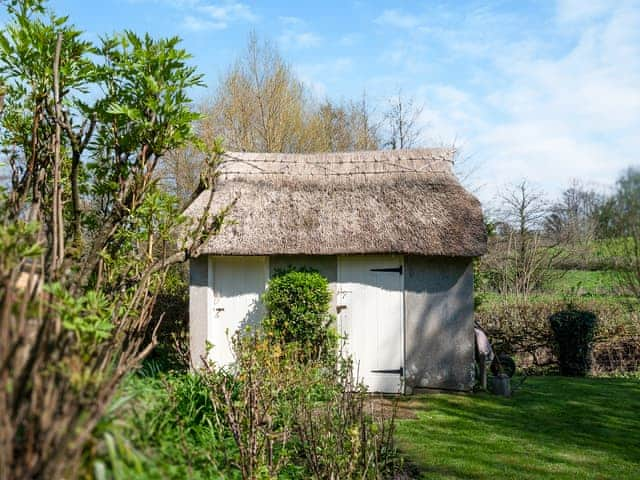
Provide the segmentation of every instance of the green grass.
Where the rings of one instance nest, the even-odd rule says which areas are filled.
[[[135,373],[128,376],[122,384],[114,404],[94,432],[94,447],[86,454],[84,478],[119,480],[182,480],[239,479],[241,474],[235,466],[236,449],[233,440],[227,432],[216,425],[214,412],[207,391],[196,376],[184,373],[160,374],[153,368],[147,368],[148,372],[141,375]],[[96,473],[100,470],[105,471],[101,476]]]
[[[616,295],[619,287],[615,272],[604,270],[596,270],[592,271],[582,270],[567,270],[544,289],[548,292],[556,292],[560,294],[573,292],[579,295],[593,295],[597,296],[604,295]]]
[[[409,397],[402,400],[400,408],[414,410],[417,419],[399,420],[397,430],[398,447],[420,471],[424,479],[640,479],[640,382],[636,379],[570,379],[559,377],[537,377],[528,379],[512,398],[495,397],[485,393],[470,395],[438,394]]]

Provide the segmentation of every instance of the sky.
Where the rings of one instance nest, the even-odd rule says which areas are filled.
[[[292,68],[317,97],[336,100],[360,98],[364,91],[378,113],[385,109],[389,97],[399,90],[424,106],[418,122],[423,128],[421,142],[424,146],[457,145],[463,171],[473,173],[467,181],[483,202],[491,202],[506,185],[525,179],[555,197],[574,179],[604,192],[629,165],[640,165],[640,0],[438,1],[382,1],[326,0],[322,1],[150,0],[51,0],[50,5],[59,14],[70,14],[71,21],[92,37],[127,29],[159,36],[180,35],[209,87],[192,92],[197,101],[211,95],[218,80],[244,48],[250,31],[275,43]]]

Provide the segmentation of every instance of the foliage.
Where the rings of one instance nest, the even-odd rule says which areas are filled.
[[[603,230],[611,236],[617,237],[618,241],[616,245],[621,252],[622,265],[617,270],[618,281],[623,291],[629,292],[640,299],[640,167],[631,167],[617,180],[615,193],[607,202],[602,210],[602,218]]]
[[[235,365],[231,371],[220,370],[213,364],[206,365],[204,379],[210,389],[211,399],[216,409],[224,417],[226,426],[232,434],[238,451],[238,463],[244,479],[273,478],[277,476],[300,478],[378,478],[399,468],[398,456],[393,446],[393,407],[386,412],[367,408],[368,395],[362,385],[358,385],[354,380],[350,361],[337,357],[331,365],[326,360],[301,362],[300,344],[294,343],[276,343],[261,331],[238,332],[233,339]]]
[[[180,264],[172,267],[168,270],[163,283],[159,289],[152,313],[154,320],[160,322],[156,335],[157,339],[157,345],[144,362],[150,361],[163,371],[178,370],[186,370],[190,367],[189,350],[189,323],[188,300],[189,291],[188,286],[188,270],[186,264]]]
[[[204,378],[210,390],[211,399],[216,409],[223,414],[229,429],[232,433],[238,452],[240,470],[244,479],[265,478],[274,478],[289,461],[290,454],[288,444],[291,434],[291,418],[279,416],[277,404],[285,394],[292,368],[295,368],[295,361],[284,351],[270,341],[257,334],[241,332],[233,337],[232,341],[235,358],[235,374],[215,369],[215,365],[207,365]]]
[[[332,355],[337,345],[337,335],[332,325],[334,319],[329,313],[331,294],[329,287],[328,280],[316,271],[290,269],[292,270],[278,272],[269,282],[262,299],[267,311],[266,317],[263,321],[263,328],[268,335],[278,341],[299,343],[306,359],[315,359]]]
[[[83,33],[64,18],[47,11],[41,1],[4,3],[10,18],[0,34],[0,83],[4,102],[0,114],[0,145],[11,177],[0,193],[0,375],[0,478],[67,478],[75,476],[83,446],[111,400],[121,378],[146,356],[155,344],[153,306],[169,265],[186,259],[219,225],[223,214],[188,225],[180,213],[177,199],[159,190],[153,172],[166,151],[196,141],[191,124],[199,116],[191,111],[187,90],[202,84],[177,38],[157,39],[128,32],[102,38],[97,45],[83,39]],[[206,178],[211,185],[220,147],[207,151]],[[178,228],[190,233],[191,243],[175,242]]]
[[[209,398],[208,391],[200,376],[190,373],[151,376],[144,374],[131,374],[125,381],[115,400],[96,428],[92,441],[85,450],[84,469],[83,475],[88,478],[122,480],[137,479],[180,480],[184,479],[239,478],[239,473],[235,466],[237,452],[229,432],[220,422],[220,418]]]
[[[617,279],[615,271],[603,269],[594,270],[566,269],[553,281],[547,283],[544,287],[544,291],[560,296],[570,294],[588,297],[615,297],[618,292],[617,287]]]
[[[446,479],[485,479],[494,478],[518,480],[629,479],[636,479],[640,460],[640,418],[637,414],[640,404],[640,384],[636,378],[574,378],[548,376],[530,377],[510,399],[482,393],[471,395],[440,394],[407,397],[399,402],[399,418],[396,426],[398,447],[419,470],[413,478]]]
[[[485,394],[465,395],[443,394],[405,397],[399,400],[395,432],[398,447],[415,469],[413,479],[426,475],[435,478],[479,478],[492,477],[520,479],[635,478],[640,459],[636,445],[640,444],[638,418],[640,392],[637,378],[572,378],[548,376],[529,378],[512,398],[500,398]],[[156,378],[137,375],[128,376],[115,402],[96,432],[96,439],[87,452],[87,470],[82,478],[143,479],[176,479],[240,478],[234,440],[216,425],[216,411],[207,403],[208,393],[195,375],[181,374]],[[311,474],[299,466],[281,473],[280,478],[310,478]],[[113,438],[113,456],[107,444],[107,434]],[[114,473],[113,461],[118,462],[119,473]],[[101,469],[105,472],[103,478],[94,474]],[[318,392],[316,399],[327,398],[324,393]]]
[[[394,444],[396,404],[392,402],[388,405],[369,396],[364,386],[356,383],[353,375],[351,361],[340,361],[333,373],[334,379],[321,370],[318,376],[301,376],[287,405],[295,418],[293,430],[298,440],[298,452],[302,457],[307,470],[317,479],[383,478],[400,469],[402,465]],[[323,396],[317,401],[319,385]]]
[[[565,308],[568,299],[578,309],[594,312],[598,318],[593,347],[593,360],[590,373],[594,374],[634,372],[640,368],[640,306],[635,301],[623,302],[618,299],[570,298],[566,299],[541,297],[532,297],[526,300],[504,297],[484,301],[475,312],[476,321],[485,329],[496,351],[514,355],[519,366],[541,373],[555,370],[558,364],[557,351],[553,333],[548,319],[553,314]]]
[[[587,188],[578,181],[574,179],[562,193],[560,200],[552,205],[549,213],[544,221],[545,232],[554,239],[556,243],[574,244],[588,242],[594,238],[597,230],[600,215],[605,200],[603,196],[592,190]]]
[[[295,74],[276,48],[268,42],[259,40],[255,34],[251,34],[244,52],[223,77],[211,101],[203,110],[208,118],[201,125],[200,132],[204,140],[221,136],[225,138],[230,149],[240,151],[277,152],[309,152],[333,150],[365,150],[374,148],[378,143],[376,127],[370,118],[371,112],[364,96],[361,102],[348,102],[342,105],[327,101],[317,104],[308,90]]]
[[[548,318],[558,347],[558,361],[561,375],[569,376],[584,376],[589,372],[591,364],[592,343],[596,326],[596,316],[591,312],[578,310],[569,305],[568,309],[555,313]]]
[[[541,234],[537,232],[520,234],[515,232],[510,232],[505,236],[499,236],[489,239],[489,253],[481,259],[478,267],[480,280],[486,289],[496,291],[505,295],[517,295],[525,298],[542,289],[548,284],[559,280],[563,275],[563,271],[557,268],[558,264],[568,255],[565,250],[558,249],[546,243]]]
[[[98,352],[102,342],[110,338],[113,325],[110,321],[113,313],[107,297],[102,292],[91,290],[84,295],[78,296],[73,296],[58,283],[47,284],[44,288],[50,296],[51,307],[60,320],[62,327],[73,334],[75,340],[74,345],[81,349],[81,361],[89,362],[91,356]]]

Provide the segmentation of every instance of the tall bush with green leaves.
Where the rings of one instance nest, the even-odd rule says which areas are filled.
[[[151,312],[169,266],[184,259],[218,228],[224,213],[189,225],[180,213],[178,200],[159,189],[153,172],[165,152],[196,140],[191,125],[198,115],[191,110],[188,90],[201,84],[201,77],[189,63],[190,55],[179,46],[179,38],[155,39],[128,31],[103,38],[96,44],[84,39],[83,32],[51,11],[39,0],[2,2],[9,17],[0,34],[0,144],[10,181],[0,189],[0,479],[47,478],[75,478],[84,444],[109,404],[122,377],[148,355],[154,344],[145,340],[156,327]],[[212,184],[220,147],[218,143],[207,155],[208,160],[203,187]],[[177,229],[189,232],[179,244],[175,249]]]
[[[269,281],[267,289],[262,298],[267,311],[263,324],[264,331],[271,337],[278,341],[298,343],[304,350],[306,358],[316,358],[330,356],[335,350],[337,343],[337,335],[333,326],[334,318],[329,312],[331,296],[328,280],[316,271],[305,269],[291,269],[279,272]]]

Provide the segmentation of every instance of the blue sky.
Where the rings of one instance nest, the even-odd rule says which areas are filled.
[[[215,86],[217,80],[244,47],[250,30],[275,42],[296,72],[319,98],[356,98],[365,91],[379,112],[385,108],[385,100],[399,89],[425,106],[419,122],[424,126],[423,145],[457,144],[465,161],[463,167],[474,171],[470,181],[482,200],[489,201],[505,184],[526,178],[554,196],[574,178],[604,190],[627,166],[640,162],[640,0],[473,1],[369,2],[348,0],[312,2],[209,0],[55,0],[49,4],[60,14],[69,13],[73,22],[93,36],[127,28],[160,36],[180,35],[210,87],[193,93],[196,99],[205,98]]]

